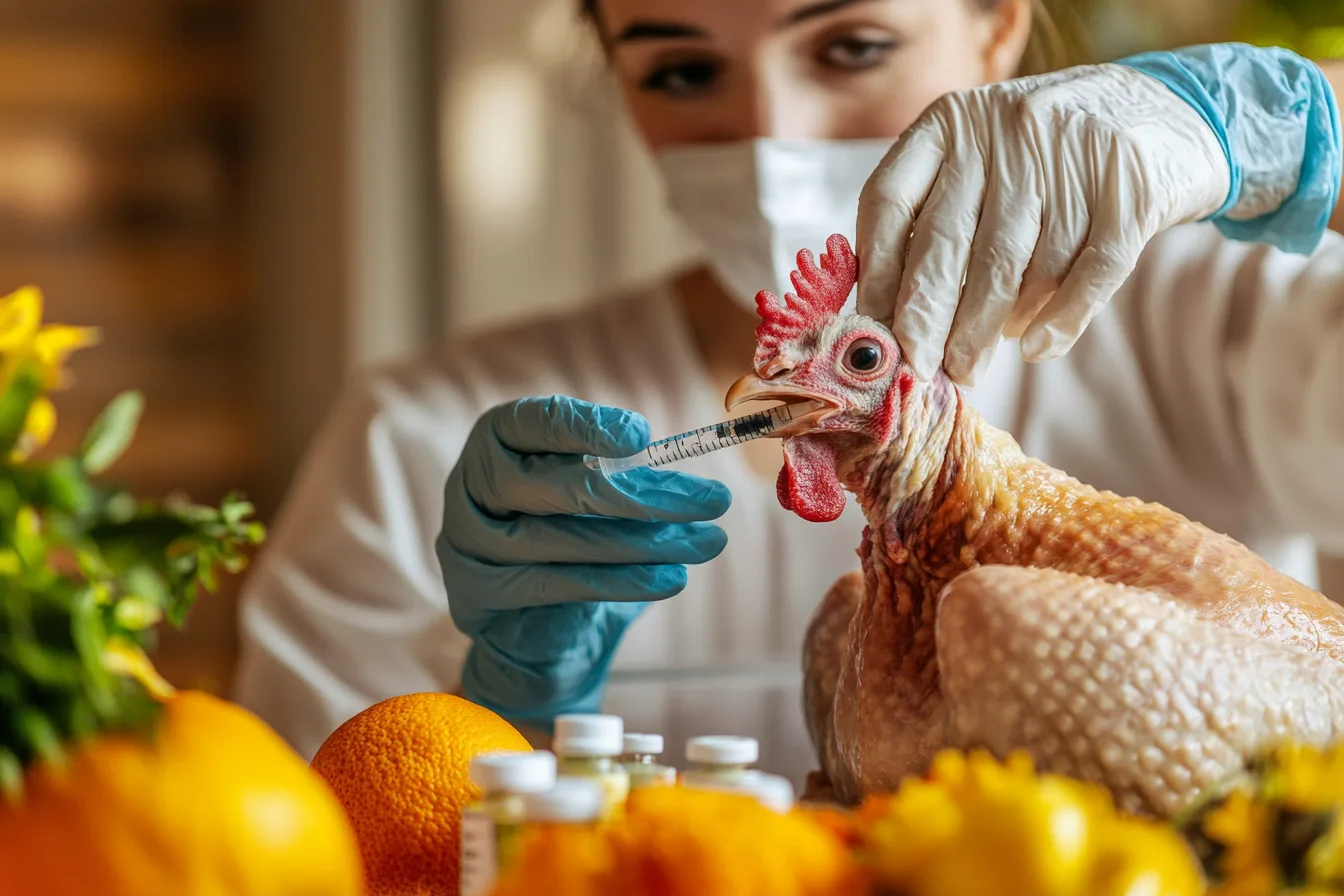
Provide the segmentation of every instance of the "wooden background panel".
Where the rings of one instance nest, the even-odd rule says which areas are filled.
[[[148,407],[137,441],[108,475],[150,497],[179,492],[208,503],[237,488],[255,498],[265,519],[276,502],[264,487],[270,481],[258,359],[252,224],[255,111],[253,4],[244,0],[3,0],[0,4],[0,290],[35,283],[47,296],[47,320],[99,327],[101,343],[74,356],[75,387],[56,397],[60,425],[51,450],[69,449],[111,397],[132,387],[145,393]],[[163,632],[159,664],[178,685],[221,691],[226,687],[236,654],[236,580],[202,598],[183,632]]]

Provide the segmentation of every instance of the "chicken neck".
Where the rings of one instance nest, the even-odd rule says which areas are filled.
[[[900,616],[931,621],[930,603],[954,577],[977,565],[974,546],[984,540],[983,528],[999,526],[1003,504],[1018,505],[1012,498],[1014,487],[1036,463],[1025,457],[1011,436],[986,425],[955,388],[942,378],[913,395],[902,410],[902,426],[890,445],[866,458],[841,456],[840,478],[857,496],[869,525],[861,553],[868,575],[887,579]]]

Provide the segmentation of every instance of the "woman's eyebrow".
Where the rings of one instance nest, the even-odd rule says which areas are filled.
[[[614,43],[645,40],[707,38],[708,34],[704,30],[688,24],[668,21],[637,20],[627,25],[614,39]],[[865,3],[878,2],[878,0],[822,0],[792,11],[777,23],[777,29],[783,29],[813,18],[830,14],[850,6]]]
[[[629,41],[686,38],[704,38],[709,36],[701,29],[683,23],[638,20],[627,25],[613,40],[617,43]]]
[[[795,25],[806,20],[830,14],[850,6],[862,3],[877,2],[879,0],[821,0],[821,2],[814,3],[795,10],[782,18],[776,27],[782,29]]]

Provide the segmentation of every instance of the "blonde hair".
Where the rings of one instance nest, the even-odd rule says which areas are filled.
[[[1031,33],[1018,70],[1019,75],[1039,74],[1091,61],[1092,51],[1084,29],[1075,8],[1081,0],[1032,0],[1032,22]],[[601,33],[599,0],[580,0],[580,11]],[[991,10],[1006,0],[970,0],[986,10]]]

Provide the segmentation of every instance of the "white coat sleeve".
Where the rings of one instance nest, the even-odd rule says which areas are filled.
[[[1287,254],[1268,246],[1230,241],[1205,224],[1172,229],[1151,243],[1129,283],[1131,307],[1123,312],[1154,402],[1172,433],[1186,433],[1184,454],[1193,477],[1211,468],[1222,470],[1219,486],[1255,505],[1264,534],[1309,534],[1326,552],[1344,551],[1344,238],[1330,231],[1310,256]]]
[[[433,543],[440,525],[443,484],[474,416],[455,421],[431,412],[416,388],[388,374],[363,379],[348,388],[313,443],[242,593],[240,615],[241,654],[232,698],[258,714],[308,759],[334,728],[376,701],[408,692],[455,689],[469,641],[453,627]]]

